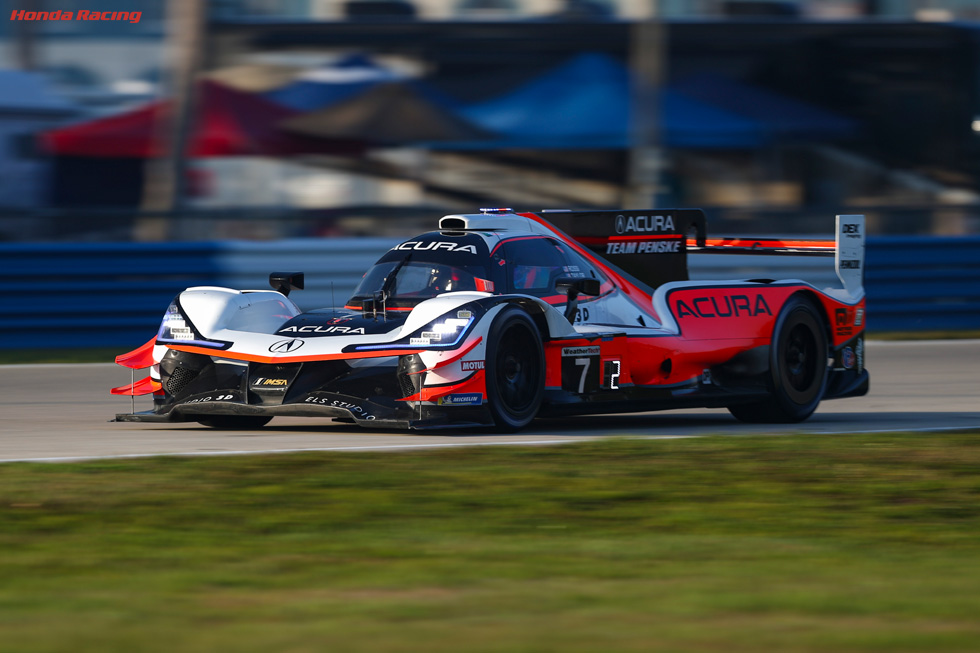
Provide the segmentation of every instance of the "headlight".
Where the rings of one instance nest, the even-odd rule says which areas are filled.
[[[470,315],[464,318],[456,317],[444,317],[427,325],[409,339],[409,346],[443,346],[450,347],[457,344],[474,320],[471,311],[464,311]]]
[[[158,340],[162,340],[180,342],[185,342],[197,340],[199,336],[183,315],[177,305],[176,300],[170,303],[163,318],[158,334]]]
[[[403,349],[417,347],[425,347],[429,349],[452,349],[459,344],[484,310],[478,306],[468,304],[466,308],[455,309],[439,317],[406,337],[392,343],[373,345],[361,345],[353,347],[352,351],[367,351],[391,349]]]
[[[211,347],[224,347],[226,343],[207,340],[203,337],[181,311],[176,299],[170,303],[161,323],[157,336],[157,341],[174,344],[204,346]]]

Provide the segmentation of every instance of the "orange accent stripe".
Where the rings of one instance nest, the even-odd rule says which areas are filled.
[[[169,348],[174,350],[236,360],[265,363],[283,363],[306,362],[333,360],[370,358],[396,356],[419,353],[423,349],[399,349],[370,352],[310,355],[302,356],[266,356],[183,345],[168,345]]]
[[[684,236],[677,234],[666,234],[664,235],[620,235],[605,237],[582,237],[576,238],[577,241],[585,243],[595,244],[599,244],[616,241],[627,241],[666,240],[680,240]]]
[[[134,369],[140,369],[152,366],[154,362],[152,355],[152,351],[156,341],[156,335],[150,340],[138,348],[130,352],[116,356],[115,361],[119,365]]]
[[[389,307],[385,310],[390,311],[411,311],[415,309],[412,307]],[[362,311],[363,310],[362,306],[356,306],[346,305],[342,308],[346,309]],[[378,312],[382,312],[379,308]]]
[[[135,396],[140,396],[157,392],[163,389],[160,382],[153,380],[150,376],[133,383],[110,389],[110,393],[114,395]]]
[[[835,241],[823,239],[778,239],[728,237],[724,238],[712,238],[706,239],[706,246],[713,247],[771,248],[779,248],[833,250],[836,246]],[[687,239],[686,243],[688,247],[696,247],[695,239]]]

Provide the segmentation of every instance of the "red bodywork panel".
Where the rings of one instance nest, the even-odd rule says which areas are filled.
[[[133,383],[111,389],[110,393],[115,395],[134,396],[140,396],[159,392],[163,391],[160,382],[153,380],[150,376]]]
[[[600,361],[620,361],[620,383],[640,385],[673,385],[697,378],[706,369],[723,364],[744,351],[769,345],[780,311],[792,295],[802,292],[815,299],[826,315],[830,330],[827,338],[837,347],[863,330],[864,300],[855,306],[845,304],[803,285],[778,285],[753,284],[747,285],[682,287],[668,291],[667,302],[680,330],[680,334],[578,338],[545,342],[547,374],[546,387],[554,389],[562,386],[562,357],[581,347],[600,347]]]
[[[155,362],[152,356],[152,351],[155,344],[156,336],[138,348],[128,353],[119,355],[115,358],[115,362],[120,365],[134,369],[142,369],[152,366]]]

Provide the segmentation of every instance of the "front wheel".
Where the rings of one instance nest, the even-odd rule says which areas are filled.
[[[755,423],[793,423],[805,420],[814,412],[823,396],[827,380],[828,360],[828,344],[821,314],[811,302],[801,297],[792,297],[783,308],[777,320],[770,348],[770,397],[763,402],[730,406],[729,410],[738,420]]]
[[[205,426],[221,430],[248,430],[261,428],[271,421],[272,417],[241,415],[215,415],[197,421]]]
[[[534,419],[540,407],[544,393],[545,367],[543,348],[540,335],[536,326],[526,312],[515,306],[508,306],[493,321],[488,335],[486,377],[488,408],[498,431],[514,432],[524,427]]]

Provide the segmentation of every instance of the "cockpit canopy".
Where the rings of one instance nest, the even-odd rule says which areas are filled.
[[[378,292],[386,291],[386,308],[411,308],[423,301],[447,292],[468,291],[527,294],[545,298],[553,298],[553,303],[561,303],[565,300],[557,295],[554,282],[561,277],[590,277],[605,281],[599,272],[581,256],[566,245],[550,237],[534,235],[516,235],[510,238],[487,238],[474,232],[430,232],[392,248],[365,274],[348,303],[351,308],[359,308],[364,300],[373,299]]]

